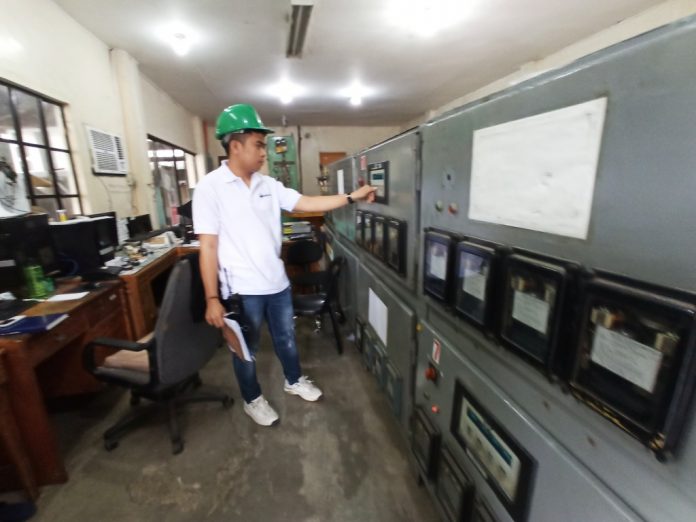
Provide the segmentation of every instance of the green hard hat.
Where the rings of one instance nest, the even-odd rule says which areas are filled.
[[[222,111],[217,120],[216,127],[216,139],[220,139],[227,134],[235,132],[241,132],[247,130],[265,133],[273,133],[274,131],[265,127],[262,121],[254,107],[248,104],[237,104],[228,107]]]

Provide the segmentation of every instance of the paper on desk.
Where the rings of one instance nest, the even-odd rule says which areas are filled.
[[[238,322],[232,319],[224,318],[226,326],[230,328],[235,334],[240,343],[244,357],[244,360],[250,362],[256,359],[251,355],[242,333],[241,328]],[[234,351],[228,344],[228,348],[234,353]]]
[[[59,294],[55,295],[50,298],[46,299],[47,302],[57,302],[62,301],[77,300],[82,298],[86,296],[89,292],[85,292],[67,293]]]

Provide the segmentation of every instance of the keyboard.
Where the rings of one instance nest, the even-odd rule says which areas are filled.
[[[20,314],[27,309],[35,305],[36,303],[32,301],[26,301],[19,299],[12,300],[0,300],[0,322]]]

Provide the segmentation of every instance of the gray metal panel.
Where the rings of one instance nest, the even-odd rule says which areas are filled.
[[[329,194],[338,194],[338,179],[337,172],[343,169],[344,183],[344,192],[349,193],[357,188],[357,178],[355,174],[355,161],[354,157],[348,157],[332,163],[328,166],[329,178]],[[327,213],[326,214],[326,221],[342,236],[351,241],[354,241],[355,229],[355,205],[348,205]]]
[[[584,264],[664,285],[696,290],[696,241],[692,240],[696,209],[693,203],[696,181],[693,171],[696,164],[696,105],[693,100],[696,89],[696,19],[692,17],[599,52],[569,66],[516,86],[502,93],[466,106],[459,111],[423,127],[423,167],[422,220],[424,226],[434,226],[575,260]],[[482,128],[579,103],[602,96],[608,96],[608,107],[596,182],[588,241],[584,241],[504,226],[472,221],[467,218],[473,131]],[[455,216],[434,210],[437,200],[457,203],[461,212]],[[452,184],[443,180],[447,172],[453,176]]]
[[[411,399],[413,364],[416,349],[415,342],[415,333],[416,321],[415,306],[402,296],[398,296],[388,287],[380,282],[380,278],[362,264],[359,268],[357,305],[358,309],[357,315],[370,330],[374,331],[369,322],[369,290],[371,289],[384,304],[388,310],[386,354],[403,379],[401,417],[400,421],[405,430],[409,430],[408,420],[412,407]],[[376,333],[372,336],[381,342]]]
[[[696,164],[696,111],[692,100],[696,91],[696,61],[692,58],[696,42],[696,18],[690,18],[624,43],[482,101],[474,103],[424,128],[423,179],[422,216],[424,226],[433,226],[547,253],[656,283],[696,290],[696,247],[691,230],[695,215],[690,195],[696,192],[696,177],[688,175]],[[588,240],[582,241],[531,231],[468,220],[472,132],[477,129],[603,96],[608,96],[608,109]],[[427,320],[457,344],[453,347],[470,360],[529,416],[541,425],[563,447],[646,520],[696,520],[696,500],[691,489],[696,480],[696,437],[693,427],[696,405],[692,404],[680,454],[670,463],[659,464],[643,446],[546,380],[519,359],[491,342],[465,323],[445,314],[438,305],[428,304]],[[457,216],[435,211],[435,201],[457,202],[461,210]],[[454,182],[446,181],[446,173],[452,174]]]
[[[696,481],[696,434],[691,427],[684,436],[684,450],[675,461],[664,464],[657,461],[649,450],[637,441],[592,411],[543,377],[534,369],[502,347],[493,345],[489,339],[467,324],[431,307],[428,313],[428,324],[446,338],[455,341],[450,347],[460,353],[462,358],[473,362],[477,368],[509,396],[514,397],[517,405],[525,414],[534,419],[562,446],[644,518],[656,522],[696,520],[696,499],[693,494],[693,485]],[[421,344],[419,339],[419,361],[429,354],[420,352],[429,350],[429,346]],[[696,405],[692,405],[691,420],[696,416]],[[417,372],[417,384],[421,371],[420,366]]]
[[[345,315],[348,331],[353,332],[355,327],[356,310],[358,277],[358,270],[359,262],[357,257],[346,247],[342,241],[333,235],[333,247],[335,256],[342,256],[346,259],[346,263],[340,275],[338,290],[339,301],[341,305],[342,310]],[[327,236],[331,233],[327,231]]]
[[[500,378],[492,378],[483,373],[469,360],[463,357],[453,349],[454,344],[426,323],[422,323],[423,327],[418,336],[419,357],[416,372],[416,385],[415,402],[423,407],[442,432],[443,440],[476,483],[477,492],[484,496],[501,521],[512,520],[483,477],[450,432],[454,394],[455,379],[460,379],[482,405],[532,456],[537,462],[528,521],[533,522],[584,521],[637,521],[641,519],[608,488],[600,483],[593,474],[575,459],[517,404],[516,397],[506,394],[499,386]],[[432,344],[436,337],[441,343],[440,377],[437,386],[424,379],[424,372],[427,367]],[[440,412],[434,415],[429,408],[433,405],[439,406]],[[666,514],[661,520],[692,520],[693,518],[672,519]]]
[[[398,275],[377,259],[366,256],[365,261],[373,269],[384,275],[394,285],[400,285],[412,290],[416,289],[418,259],[415,254],[417,249],[420,224],[418,197],[418,191],[420,184],[420,165],[419,161],[420,135],[417,130],[412,130],[384,142],[369,149],[363,153],[367,158],[367,164],[389,161],[389,199],[388,204],[375,203],[371,204],[363,203],[358,204],[359,209],[393,218],[401,219],[407,221],[407,272],[405,278]],[[367,179],[366,171],[360,171],[359,161],[356,168],[360,177]]]

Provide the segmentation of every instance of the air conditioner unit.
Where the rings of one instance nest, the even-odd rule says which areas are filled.
[[[90,127],[86,127],[91,150],[93,170],[95,174],[101,174],[124,175],[128,174],[128,164],[123,145],[123,141],[121,137],[98,130]]]

